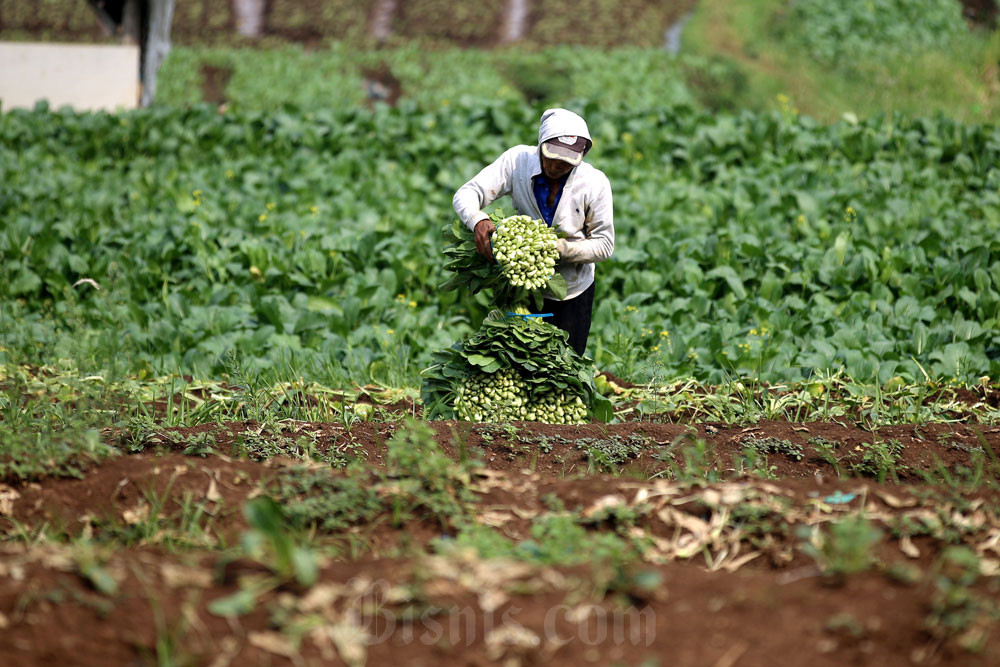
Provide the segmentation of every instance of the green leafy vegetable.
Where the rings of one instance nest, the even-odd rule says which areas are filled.
[[[516,216],[504,217],[500,211],[489,216],[497,228],[491,239],[495,260],[492,264],[477,252],[473,232],[458,220],[444,229],[445,239],[451,242],[443,252],[447,258],[445,269],[456,273],[442,285],[442,290],[466,287],[474,294],[482,290],[492,290],[495,305],[501,308],[512,309],[531,300],[536,309],[542,308],[545,288],[556,299],[566,298],[567,286],[564,276],[554,271],[558,255],[555,249],[557,238],[555,232],[539,220],[533,220],[528,216]]]
[[[568,334],[552,325],[534,318],[506,317],[494,310],[476,334],[434,354],[434,364],[423,372],[424,380],[422,392],[428,418],[457,418],[493,422],[520,419],[558,423],[576,423],[592,417],[609,422],[613,416],[610,404],[595,388],[590,360],[579,356],[567,345]]]

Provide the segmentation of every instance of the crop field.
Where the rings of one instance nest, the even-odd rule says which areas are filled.
[[[220,112],[208,107],[102,115],[12,111],[2,116],[0,315],[0,517],[4,533],[0,563],[0,653],[8,664],[77,660],[177,664],[429,663],[753,664],[793,652],[816,663],[987,664],[995,660],[1000,560],[1000,409],[998,345],[997,134],[990,127],[894,117],[821,125],[793,113],[710,115],[682,106],[659,112],[590,112],[596,147],[592,158],[615,183],[618,241],[614,258],[602,266],[590,352],[613,410],[611,422],[561,426],[513,419],[490,424],[421,418],[420,374],[438,351],[476,330],[489,307],[488,297],[440,290],[451,194],[481,163],[528,136],[538,112],[513,102],[422,111],[415,107],[351,112]],[[50,639],[53,623],[75,631]]]
[[[438,290],[444,279],[441,230],[452,222],[451,196],[462,183],[508,146],[531,141],[538,112],[512,102],[487,106],[457,103],[438,112],[406,107],[344,112],[220,113],[208,107],[103,115],[9,112],[1,120],[0,201],[5,224],[0,241],[0,298],[4,347],[31,360],[70,359],[78,366],[214,377],[234,364],[346,387],[352,382],[415,387],[432,354],[479,327],[489,301]],[[617,250],[600,268],[591,354],[598,366],[636,383],[684,376],[715,384],[751,373],[761,381],[792,381],[842,371],[856,381],[978,381],[981,376],[1000,377],[1000,241],[995,233],[1000,199],[1000,136],[994,128],[938,120],[877,117],[825,126],[793,113],[711,115],[683,107],[644,112],[603,112],[594,105],[588,114],[596,137],[592,159],[615,184]]]
[[[158,106],[134,112],[91,114],[45,108],[0,113],[0,664],[149,665],[719,665],[994,665],[1000,655],[1000,130],[944,115],[840,114],[830,124],[814,120],[783,93],[770,110],[719,112],[729,66],[702,55],[678,59],[641,49],[601,52],[563,46],[529,53],[429,51],[406,45],[369,52],[333,45],[327,50],[180,49],[167,64]],[[491,206],[499,227],[493,242],[504,266],[485,267],[450,205],[456,189],[509,146],[534,143],[540,111],[563,95],[531,78],[543,61],[563,61],[569,105],[587,119],[595,144],[586,159],[608,176],[614,193],[616,248],[598,267],[594,322],[584,358],[522,308],[532,287],[560,288],[549,231]],[[810,40],[790,33],[781,39],[844,69],[852,52],[876,59],[862,8],[803,1],[767,29],[810,24]],[[951,4],[928,0],[937,29],[896,35],[901,48],[962,37]],[[390,105],[365,99],[362,81],[382,65],[398,77],[402,94]],[[204,65],[233,68],[224,101],[202,104]],[[541,259],[521,253],[519,235],[538,246]]]

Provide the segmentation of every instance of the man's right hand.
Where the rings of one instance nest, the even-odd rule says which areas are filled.
[[[490,242],[490,238],[495,230],[495,226],[488,218],[484,218],[477,223],[474,229],[474,237],[477,251],[490,262],[494,261],[493,253]]]

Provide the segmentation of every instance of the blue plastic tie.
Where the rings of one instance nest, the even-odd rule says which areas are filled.
[[[553,313],[535,314],[520,314],[512,312],[506,312],[506,318],[515,317],[521,317],[525,322],[530,318],[538,318],[551,317],[555,315]]]
[[[850,493],[845,494],[838,490],[833,494],[825,498],[824,501],[829,504],[847,504],[856,498],[856,494]]]

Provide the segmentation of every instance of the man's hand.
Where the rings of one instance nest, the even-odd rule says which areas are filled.
[[[477,223],[474,229],[474,236],[477,252],[491,262],[495,261],[490,243],[490,237],[495,230],[495,226],[488,218],[484,218]]]
[[[559,238],[556,242],[556,249],[559,256],[561,258],[564,256],[567,250],[567,240],[563,238]]]

